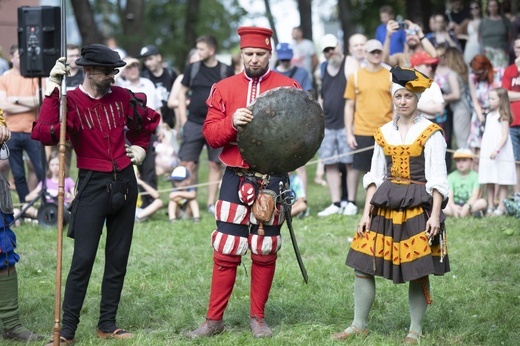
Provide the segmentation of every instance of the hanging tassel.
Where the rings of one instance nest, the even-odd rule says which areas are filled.
[[[259,222],[258,234],[259,236],[263,236],[265,235],[265,231],[263,226],[263,222]]]
[[[427,304],[430,305],[432,304],[432,300],[430,294],[428,284],[429,280],[427,276],[419,279],[420,282],[424,293]]]

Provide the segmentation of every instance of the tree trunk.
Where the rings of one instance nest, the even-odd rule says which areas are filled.
[[[426,1],[406,0],[406,6],[405,4],[406,11],[406,15],[407,15],[406,19],[410,19],[413,22],[422,26],[424,32],[429,32],[429,16],[432,12],[432,5],[430,1]]]
[[[266,11],[266,18],[267,16],[271,29],[272,27],[273,33],[273,39],[276,44],[280,43],[279,42],[277,33],[276,28],[271,10],[269,0],[264,0],[265,7]]]
[[[518,0],[513,0],[509,1],[511,2],[511,13],[515,15],[517,15],[519,8],[518,4]]]
[[[186,14],[184,26],[184,30],[185,54],[182,56],[186,56],[190,48],[188,47],[193,47],[197,38],[197,33],[196,29],[198,20],[199,20],[199,16],[200,0],[188,0],[187,3]]]
[[[77,23],[82,39],[82,44],[85,45],[96,43],[102,43],[104,40],[103,36],[99,30],[97,25],[94,19],[94,15],[89,1],[81,0],[71,0],[71,3]]]
[[[119,11],[122,15],[120,19],[123,29],[124,36],[133,38],[130,40],[126,41],[126,47],[130,56],[136,57],[139,53],[143,37],[143,31],[142,26],[145,7],[144,0],[127,0],[126,8]]]
[[[313,40],[312,21],[312,9],[311,0],[298,0],[297,3],[300,16],[300,26],[302,30],[304,38],[311,40]]]
[[[343,33],[343,45],[344,49],[343,49],[346,54],[348,53],[348,40],[351,35],[354,34],[354,28],[352,24],[352,19],[350,13],[350,2],[345,0],[338,0],[338,15]]]

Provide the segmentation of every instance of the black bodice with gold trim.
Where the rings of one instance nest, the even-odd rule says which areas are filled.
[[[411,144],[401,145],[392,145],[387,143],[380,129],[377,130],[374,136],[377,143],[382,147],[385,157],[387,165],[387,176],[385,180],[378,189],[371,202],[374,206],[387,207],[394,209],[400,209],[420,205],[429,207],[431,203],[431,197],[426,191],[424,184],[426,183],[425,170],[424,146],[429,137],[437,131],[443,131],[437,124],[430,124]]]

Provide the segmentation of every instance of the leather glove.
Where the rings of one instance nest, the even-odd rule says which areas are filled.
[[[131,162],[136,165],[141,165],[144,160],[146,156],[146,152],[142,147],[134,145],[130,146],[129,145],[125,145],[126,149],[126,153],[127,157],[131,158]]]
[[[50,76],[47,82],[45,93],[46,96],[50,96],[56,87],[60,90],[61,85],[63,76],[69,73],[70,69],[65,63],[66,59],[65,57],[60,57],[56,62],[56,63],[50,72]]]

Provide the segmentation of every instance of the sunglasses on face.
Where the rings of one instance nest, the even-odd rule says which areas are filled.
[[[329,47],[327,48],[326,48],[322,51],[326,54],[329,53],[335,50],[335,48],[333,47]]]
[[[97,68],[99,69],[95,69],[100,72],[98,73],[92,73],[95,74],[105,74],[103,75],[108,76],[112,74],[117,75],[120,71],[119,69],[105,68]]]

